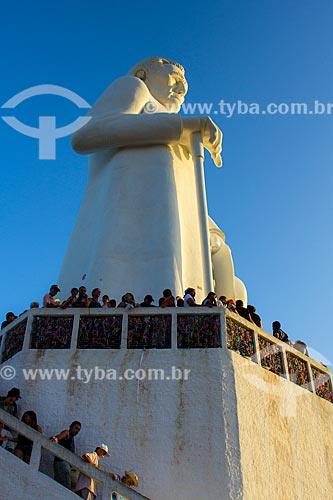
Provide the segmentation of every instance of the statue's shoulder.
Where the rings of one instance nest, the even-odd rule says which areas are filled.
[[[136,77],[132,76],[124,76],[115,80],[102,94],[95,103],[89,113],[92,116],[100,116],[111,111],[117,113],[138,113],[151,98],[149,91],[145,83]]]
[[[143,81],[138,78],[134,76],[127,75],[118,78],[110,84],[110,86],[105,90],[104,94],[114,94],[119,95],[119,94],[136,97],[149,98],[150,93],[147,87]]]

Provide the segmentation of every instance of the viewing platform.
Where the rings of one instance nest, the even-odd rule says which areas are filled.
[[[250,360],[265,369],[303,388],[332,403],[333,397],[331,372],[325,366],[305,355],[239,316],[219,308],[198,307],[194,308],[137,308],[127,311],[119,308],[113,309],[34,309],[28,310],[2,331],[1,360],[2,365],[20,352],[30,350],[90,350],[109,349],[113,350],[154,349],[169,351],[185,349],[229,349]]]
[[[152,500],[219,498],[224,490],[226,500],[262,498],[311,499],[332,498],[330,461],[323,463],[322,457],[332,453],[332,377],[328,368],[237,315],[220,308],[155,308],[130,309],[30,309],[3,330],[1,347],[2,393],[14,386],[21,389],[20,411],[35,409],[44,435],[37,434],[9,415],[1,413],[0,417],[9,427],[33,440],[34,448],[30,466],[0,448],[6,492],[8,498],[34,498],[42,500],[45,490],[51,500],[69,500],[76,497],[53,480],[52,455],[59,454],[59,447],[47,439],[76,419],[83,423],[77,444],[77,456],[64,454],[63,458],[79,470],[92,475],[100,483],[98,500],[135,500],[142,498],[136,491],[114,482],[110,476],[85,464],[79,457],[102,441],[109,445],[112,455],[104,467],[117,473],[126,470],[135,470],[140,480],[139,490]],[[17,475],[22,480],[14,487]],[[295,477],[303,477],[301,482],[294,482]]]

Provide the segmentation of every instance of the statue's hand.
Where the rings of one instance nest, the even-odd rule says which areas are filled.
[[[222,140],[223,136],[222,132],[216,124],[212,121],[210,117],[200,117],[201,123],[201,134],[204,147],[209,151],[214,162],[217,167],[222,167],[222,160],[221,156],[222,148]]]
[[[209,151],[214,162],[217,167],[222,167],[222,161],[221,155],[222,147],[222,139],[223,135],[222,132],[216,124],[212,121],[210,117],[206,116],[204,117],[183,117],[183,133],[180,139],[180,142],[187,145],[190,141],[191,136],[193,133],[200,132],[201,134],[203,146]]]

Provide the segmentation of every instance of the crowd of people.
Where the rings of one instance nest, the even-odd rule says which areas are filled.
[[[91,293],[91,297],[89,297],[85,285],[78,288],[72,288],[70,296],[62,302],[54,297],[61,291],[58,285],[51,285],[49,292],[43,297],[43,307],[50,308],[60,308],[64,309],[70,307],[79,308],[123,308],[128,310],[133,308],[144,307],[156,307],[153,303],[155,301],[152,295],[148,294],[145,296],[143,302],[138,303],[132,293],[128,292],[121,297],[121,301],[117,304],[116,300],[111,298],[107,295],[103,295],[100,302],[101,292],[100,288],[94,288]],[[260,327],[262,327],[262,323],[260,317],[256,313],[255,307],[250,305],[246,308],[243,307],[243,302],[240,300],[235,301],[222,296],[218,298],[215,292],[209,292],[206,298],[199,304],[196,301],[196,289],[190,287],[185,290],[183,297],[178,296],[174,297],[170,289],[163,290],[162,295],[158,301],[158,307],[197,307],[201,306],[210,307],[223,307],[241,316]]]
[[[72,288],[69,297],[62,302],[54,297],[61,291],[57,284],[52,284],[48,293],[43,296],[43,308],[59,308],[63,309],[70,308],[123,308],[127,310],[140,307],[157,307],[152,303],[156,301],[151,294],[147,294],[141,303],[136,302],[134,295],[130,292],[125,293],[118,304],[115,298],[110,299],[109,295],[103,295],[100,301],[101,293],[101,288],[94,288],[91,292],[90,298],[84,285]],[[254,324],[259,328],[263,328],[261,317],[256,312],[255,306],[249,304],[245,308],[242,300],[229,299],[225,296],[217,297],[216,293],[211,290],[200,305],[196,301],[196,292],[195,288],[190,287],[185,290],[183,297],[178,296],[174,297],[170,289],[163,290],[162,295],[158,301],[158,307],[164,308],[169,307],[222,307]],[[272,333],[276,338],[289,344],[304,354],[308,355],[306,344],[302,341],[298,340],[293,344],[286,333],[281,329],[281,325],[279,321],[272,322]],[[2,323],[1,328],[2,329],[18,317],[12,312],[6,313],[6,320]],[[39,303],[34,301],[30,304],[30,308],[39,308]]]
[[[53,463],[54,479],[65,487],[75,492],[82,498],[89,500],[94,500],[96,497],[96,487],[94,479],[79,472],[78,478],[73,472],[71,465],[67,462],[56,456],[55,455]],[[0,422],[0,445],[25,462],[29,464],[32,452],[33,443],[29,438],[19,434],[16,437],[14,432],[6,426]],[[68,428],[62,431],[58,434],[50,437],[50,440],[75,453],[75,438],[81,430],[82,424],[78,421],[73,421]],[[17,404],[18,399],[21,399],[20,389],[16,388],[11,388],[5,396],[0,397],[0,408],[15,417],[19,419]],[[94,451],[83,454],[82,459],[100,469],[99,460],[110,455],[108,445],[102,444],[96,447]],[[138,475],[133,472],[127,471],[122,475],[116,474],[103,470],[115,480],[120,481],[128,487],[137,487],[139,483]],[[24,412],[21,420],[25,424],[38,432],[42,433],[42,429],[37,421],[37,416],[34,411],[30,410]]]

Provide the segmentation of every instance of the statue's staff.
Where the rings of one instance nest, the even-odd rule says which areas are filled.
[[[210,251],[210,244],[208,222],[208,214],[206,192],[204,173],[204,149],[202,141],[201,133],[194,133],[192,136],[192,150],[194,162],[197,198],[198,212],[199,229],[201,236],[201,250],[203,262],[204,290],[204,294],[206,294],[213,290],[213,282],[212,267]]]
[[[204,293],[206,294],[214,290],[212,267],[210,248],[210,239],[208,221],[208,214],[206,192],[204,173],[204,148],[200,131],[192,134],[192,151],[194,162],[198,208],[198,212],[199,228],[201,236],[201,248],[203,263],[204,285]],[[221,165],[217,165],[218,167],[222,166],[222,162]]]

